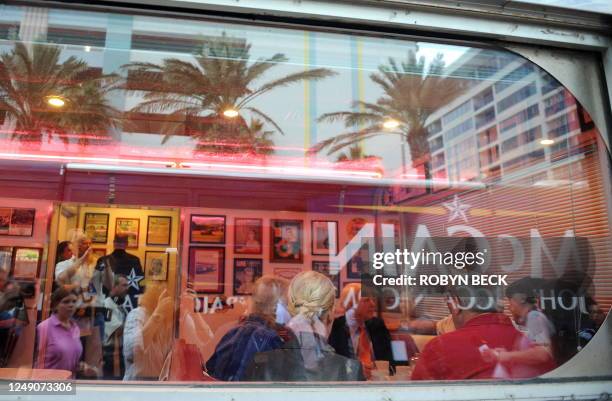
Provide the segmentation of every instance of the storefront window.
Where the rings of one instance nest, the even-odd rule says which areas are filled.
[[[610,224],[610,159],[596,126],[571,93],[537,65],[503,49],[411,39],[321,32],[244,23],[0,5],[0,186],[4,189],[0,203],[0,369],[20,368],[49,378],[139,381],[384,381],[536,378],[575,356],[595,335],[612,303]],[[490,251],[485,267],[439,261],[434,276],[504,276],[502,282],[467,286],[473,291],[486,286],[487,294],[462,293],[463,287],[439,281],[378,288],[370,286],[376,275],[419,277],[427,262],[401,263],[394,255],[435,250],[451,254]]]

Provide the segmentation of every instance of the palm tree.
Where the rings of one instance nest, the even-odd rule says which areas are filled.
[[[425,124],[431,113],[448,103],[465,90],[467,82],[445,76],[443,55],[439,54],[427,65],[424,57],[417,58],[416,51],[410,50],[406,60],[399,64],[395,59],[389,58],[388,64],[379,66],[378,72],[370,74],[370,79],[384,90],[384,94],[374,103],[360,101],[354,102],[353,107],[362,111],[346,111],[327,113],[320,117],[319,121],[344,121],[345,128],[352,130],[315,144],[311,149],[312,154],[327,149],[330,155],[344,148],[359,145],[362,141],[381,135],[397,135],[407,142],[410,148],[412,163],[415,166],[423,165],[425,178],[431,179],[429,145],[427,139],[428,134]],[[385,122],[391,122],[393,128],[385,128]]]
[[[348,148],[346,154],[344,151],[337,156],[336,161],[340,162],[361,160],[369,158],[376,157],[372,155],[368,155],[364,153],[363,147],[358,144],[354,144]]]
[[[22,42],[17,42],[11,51],[0,55],[0,110],[5,110],[7,118],[13,130],[11,139],[17,138],[21,141],[40,142],[44,133],[87,133],[106,134],[108,129],[117,127],[121,114],[108,103],[107,93],[116,88],[117,77],[108,75],[96,78],[90,77],[88,63],[73,56],[60,63],[61,49],[55,45],[33,44],[30,51]],[[48,97],[58,97],[65,101],[65,107],[53,108],[47,103]],[[88,142],[87,136],[83,136],[78,141],[84,145]],[[63,141],[69,143],[68,137],[62,136]]]
[[[174,134],[187,134],[199,140],[198,149],[211,151],[271,153],[273,143],[270,136],[275,132],[285,135],[283,130],[266,112],[252,105],[254,99],[277,88],[308,80],[319,80],[336,74],[326,68],[315,68],[286,75],[263,83],[258,82],[275,66],[289,60],[283,54],[278,53],[269,58],[252,61],[250,54],[251,45],[245,41],[227,37],[224,32],[221,37],[203,41],[201,48],[194,54],[195,62],[184,61],[176,58],[165,58],[161,64],[138,62],[128,64],[130,85],[143,94],[143,101],[131,110],[131,112],[165,114],[167,119],[162,131],[165,135],[162,143]],[[229,109],[238,113],[233,118],[224,115]],[[274,131],[264,131],[264,125],[269,125]],[[247,115],[251,117],[250,124],[245,120]]]

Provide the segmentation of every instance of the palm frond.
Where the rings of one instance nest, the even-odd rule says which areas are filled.
[[[253,107],[246,107],[245,109],[249,110],[250,111],[254,114],[260,117],[266,122],[274,127],[281,135],[285,135],[285,133],[282,129],[273,119],[263,112],[257,108]]]

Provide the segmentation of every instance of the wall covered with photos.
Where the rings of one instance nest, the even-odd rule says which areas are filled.
[[[92,241],[92,247],[96,257],[111,253],[113,249],[113,240],[116,232],[121,232],[128,236],[128,252],[138,257],[143,267],[145,276],[139,285],[144,286],[148,280],[153,280],[167,282],[169,294],[173,294],[176,283],[176,275],[177,255],[176,251],[178,242],[179,222],[179,215],[177,211],[171,209],[161,210],[134,208],[97,207],[76,205],[67,207],[73,214],[64,213],[60,220],[58,237],[59,241],[65,240],[71,228],[79,228],[84,230]],[[166,248],[171,248],[170,252],[166,253]]]
[[[14,352],[7,364],[8,367],[14,367],[31,366],[34,347],[37,312],[37,305],[40,301],[40,292],[47,252],[47,235],[48,225],[53,206],[52,202],[40,200],[31,200],[4,198],[0,198],[0,227],[0,268],[9,270],[11,277],[20,282],[24,292],[24,303],[27,310],[27,318],[30,324],[24,324],[20,335],[15,346],[20,352]]]
[[[353,271],[347,266],[329,267],[330,261],[365,224],[374,222],[373,216],[304,213],[298,212],[273,212],[257,210],[243,210],[200,208],[186,208],[181,211],[184,224],[181,269],[183,288],[187,285],[203,296],[208,295],[210,300],[216,296],[250,296],[253,282],[262,275],[269,274],[290,279],[300,271],[315,269],[329,275],[339,289],[348,281],[357,281],[359,277],[358,271]],[[365,262],[368,254],[356,253]],[[340,275],[332,274],[339,269]]]

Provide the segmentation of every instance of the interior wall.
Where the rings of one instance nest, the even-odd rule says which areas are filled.
[[[84,228],[84,219],[86,213],[104,213],[109,214],[109,224],[106,244],[96,243],[92,244],[92,248],[97,249],[105,249],[107,255],[113,251],[113,240],[115,233],[115,227],[117,218],[135,218],[139,219],[139,226],[138,249],[127,249],[127,252],[136,256],[140,259],[143,269],[145,269],[145,251],[159,251],[164,252],[168,248],[172,248],[176,249],[178,246],[179,220],[179,212],[175,209],[122,208],[112,206],[108,207],[69,205],[68,209],[76,211],[73,217],[60,216],[58,241],[68,240],[68,233],[71,228]],[[170,246],[160,246],[146,245],[147,223],[149,216],[168,216],[172,218]],[[168,275],[167,284],[169,294],[173,296],[176,288],[176,271],[178,254],[175,252],[169,252]],[[139,283],[143,286],[146,285],[146,278]]]
[[[5,198],[0,198],[0,207],[7,208],[31,208],[36,209],[33,235],[29,237],[21,236],[16,236],[0,235],[0,246],[15,247],[31,247],[43,249],[41,264],[39,271],[39,276],[36,282],[35,291],[35,297],[25,300],[25,304],[27,309],[29,324],[25,326],[18,340],[13,354],[8,364],[8,367],[23,367],[30,368],[32,364],[33,360],[35,337],[35,332],[37,321],[37,307],[40,303],[42,298],[41,293],[41,284],[45,269],[48,251],[47,245],[48,239],[47,233],[50,217],[53,210],[53,204],[51,201]]]

